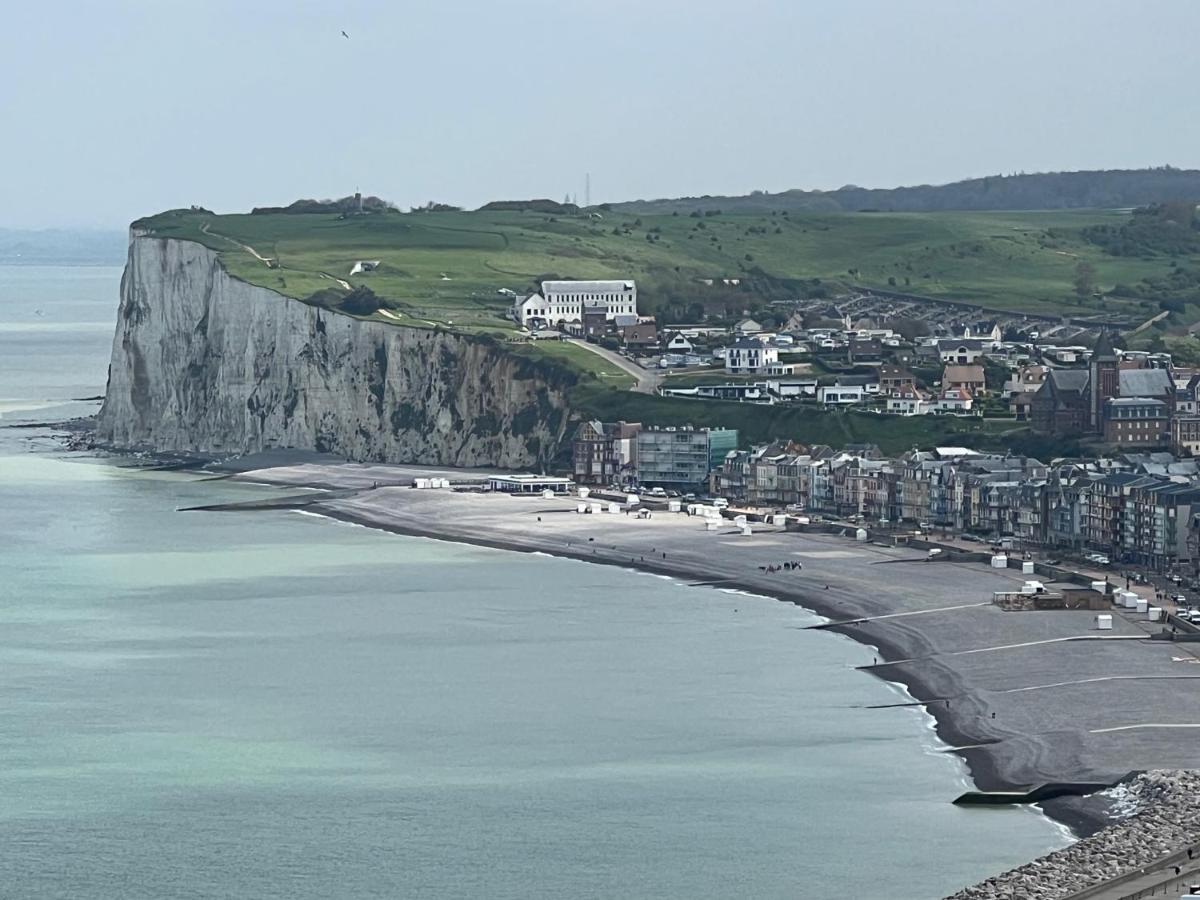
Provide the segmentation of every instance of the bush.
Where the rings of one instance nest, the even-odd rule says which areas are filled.
[[[353,315],[366,316],[377,312],[383,305],[382,300],[367,286],[356,286],[340,300],[338,306],[344,311]]]

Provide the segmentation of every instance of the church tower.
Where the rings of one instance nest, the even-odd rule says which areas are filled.
[[[1117,397],[1119,392],[1119,366],[1117,356],[1107,330],[1102,330],[1092,354],[1089,366],[1090,374],[1089,382],[1090,396],[1089,425],[1093,432],[1103,431],[1103,413],[1105,400]]]

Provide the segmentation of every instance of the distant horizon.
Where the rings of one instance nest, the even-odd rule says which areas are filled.
[[[1118,171],[1143,171],[1166,170],[1200,173],[1200,166],[1179,166],[1172,163],[1112,169],[1074,168],[1032,171],[994,172],[953,179],[885,185],[850,182],[831,188],[790,187],[773,190],[758,188],[738,193],[714,190],[696,194],[664,195],[596,200],[593,205],[676,200],[748,196],[757,190],[771,197],[794,192],[811,193],[832,193],[847,189],[874,190],[892,190],[927,187],[940,187],[989,178],[1007,178],[1027,176]],[[100,224],[73,224],[69,222],[50,224],[35,228],[23,228],[0,223],[0,233],[25,233],[29,234],[55,232],[101,233],[126,230],[137,219],[180,207],[166,207],[138,213],[124,223]],[[239,208],[217,209],[202,202],[196,204],[218,215],[248,214],[255,207],[285,206],[299,200],[333,201],[354,195],[352,191],[325,196],[302,193],[285,200],[254,200]],[[474,211],[490,202],[546,199],[561,203],[561,198],[544,194],[537,196],[493,196],[471,206],[433,198],[429,199],[462,207],[464,211]],[[374,196],[393,205],[403,213],[421,204],[402,204],[385,195],[367,189],[360,192],[365,196]]]

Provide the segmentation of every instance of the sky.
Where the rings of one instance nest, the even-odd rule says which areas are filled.
[[[351,194],[357,188],[407,207],[431,200],[473,207],[494,199],[583,196],[589,172],[592,202],[691,195],[948,182],[986,174],[1163,165],[1200,168],[1200,49],[1200,3],[1195,0],[823,0],[341,0],[332,3],[295,0],[18,0],[5,4],[0,56],[0,228],[121,227],[141,215],[195,203],[222,212]]]

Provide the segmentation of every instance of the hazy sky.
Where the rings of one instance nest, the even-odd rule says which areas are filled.
[[[590,171],[593,201],[844,185],[893,186],[1004,172],[1157,165],[1200,167],[1200,3],[1195,0],[945,0],[736,0],[342,0],[318,3],[295,0],[19,0],[6,4],[0,42],[0,226],[123,225],[139,215],[196,202],[223,212],[364,190],[409,206],[431,199],[473,206],[491,199],[579,194]]]

